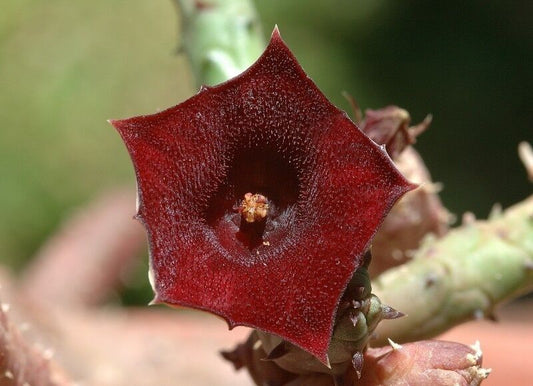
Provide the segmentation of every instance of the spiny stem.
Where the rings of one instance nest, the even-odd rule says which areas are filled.
[[[252,2],[248,0],[174,0],[179,7],[182,15],[183,30],[182,35],[182,45],[190,61],[197,85],[214,85],[225,81],[239,74],[251,65],[260,55],[266,46],[259,20]]]
[[[370,343],[375,346],[386,345],[388,337],[399,343],[432,337],[462,322],[481,317],[492,318],[495,306],[508,299],[524,293],[533,288],[533,195],[531,197],[486,221],[474,221],[466,223],[439,240],[429,240],[417,251],[413,260],[403,265],[385,272],[372,283],[373,291],[383,302],[408,315],[398,320],[382,322],[377,329],[378,339]]]

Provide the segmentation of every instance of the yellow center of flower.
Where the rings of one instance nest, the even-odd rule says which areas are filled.
[[[268,207],[269,209],[268,201],[266,197],[260,194],[246,193],[240,207],[240,212],[244,220],[248,223],[253,223],[257,221],[261,221],[265,219],[268,213]]]

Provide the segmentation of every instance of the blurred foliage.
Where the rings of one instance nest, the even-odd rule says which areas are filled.
[[[315,82],[339,107],[349,109],[340,92],[344,90],[355,96],[362,106],[375,108],[393,103],[409,109],[415,122],[429,113],[434,114],[434,124],[419,140],[419,146],[436,180],[445,182],[443,197],[447,206],[457,213],[470,210],[484,217],[494,201],[508,205],[525,197],[531,191],[516,155],[516,145],[522,139],[533,141],[531,126],[533,111],[526,103],[530,98],[533,35],[530,26],[532,3],[527,1],[492,1],[440,2],[377,0],[348,1],[271,0],[257,2],[267,35],[275,24],[279,25],[282,35]],[[105,119],[152,113],[181,101],[194,93],[186,59],[177,54],[179,22],[171,1],[114,0],[72,1],[9,0],[3,3],[0,18],[0,212],[0,258],[16,266],[30,256],[68,213],[99,191],[115,184],[129,183],[133,186],[134,179],[128,156],[119,137]]]
[[[64,0],[42,1],[3,1],[0,17],[0,123],[0,172],[1,178],[0,203],[0,258],[17,266],[33,253],[64,217],[75,207],[89,200],[95,193],[115,184],[129,183],[134,193],[134,176],[127,153],[118,135],[105,120],[143,113],[152,113],[187,98],[193,91],[185,60],[175,55],[176,45],[177,17],[170,2],[133,0],[123,1],[98,0],[74,2]]]

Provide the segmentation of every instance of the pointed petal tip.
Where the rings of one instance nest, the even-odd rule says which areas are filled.
[[[119,133],[121,133],[126,129],[128,125],[126,123],[127,119],[108,119],[107,122],[111,124]]]
[[[269,47],[271,45],[277,46],[278,45],[286,46],[286,45],[282,37],[277,24],[276,24],[272,32],[269,44],[268,43]]]
[[[417,189],[421,186],[421,184],[409,181],[407,181],[406,192],[411,191]]]
[[[147,304],[150,306],[159,305],[161,304],[165,304],[165,302],[160,299],[157,294],[156,294],[152,300]]]
[[[407,193],[408,193],[421,187],[423,185],[406,180],[407,179],[403,178],[405,182],[401,185],[401,190],[400,197]]]
[[[321,359],[320,357],[318,358],[328,369],[332,369],[330,362],[329,357],[326,353]]]
[[[271,34],[271,39],[277,38],[275,39],[281,39],[281,36],[278,25],[276,23]]]
[[[114,128],[118,130],[120,125],[120,120],[113,119],[109,119],[106,121],[114,127]]]

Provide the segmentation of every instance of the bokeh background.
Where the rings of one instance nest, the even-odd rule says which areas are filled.
[[[533,1],[449,1],[443,2],[376,0],[355,1],[351,0],[264,0],[256,3],[264,23],[265,37],[277,23],[284,38],[311,77],[338,107],[350,109],[340,92],[347,91],[355,97],[363,108],[376,108],[395,103],[409,110],[415,123],[431,112],[434,118],[431,128],[418,139],[417,147],[425,158],[435,180],[444,183],[443,199],[448,209],[459,215],[468,210],[481,217],[486,216],[495,202],[507,206],[531,194],[531,186],[516,155],[516,146],[520,140],[533,141],[533,111],[531,107],[533,34]],[[105,120],[155,112],[184,100],[195,93],[186,57],[179,53],[179,17],[171,0],[97,0],[72,2],[67,0],[3,0],[0,15],[0,260],[18,269],[25,263],[68,214],[102,191],[114,186],[128,184],[134,189],[134,176],[127,153],[119,137]],[[144,271],[141,279],[130,284],[131,301],[147,302]]]

